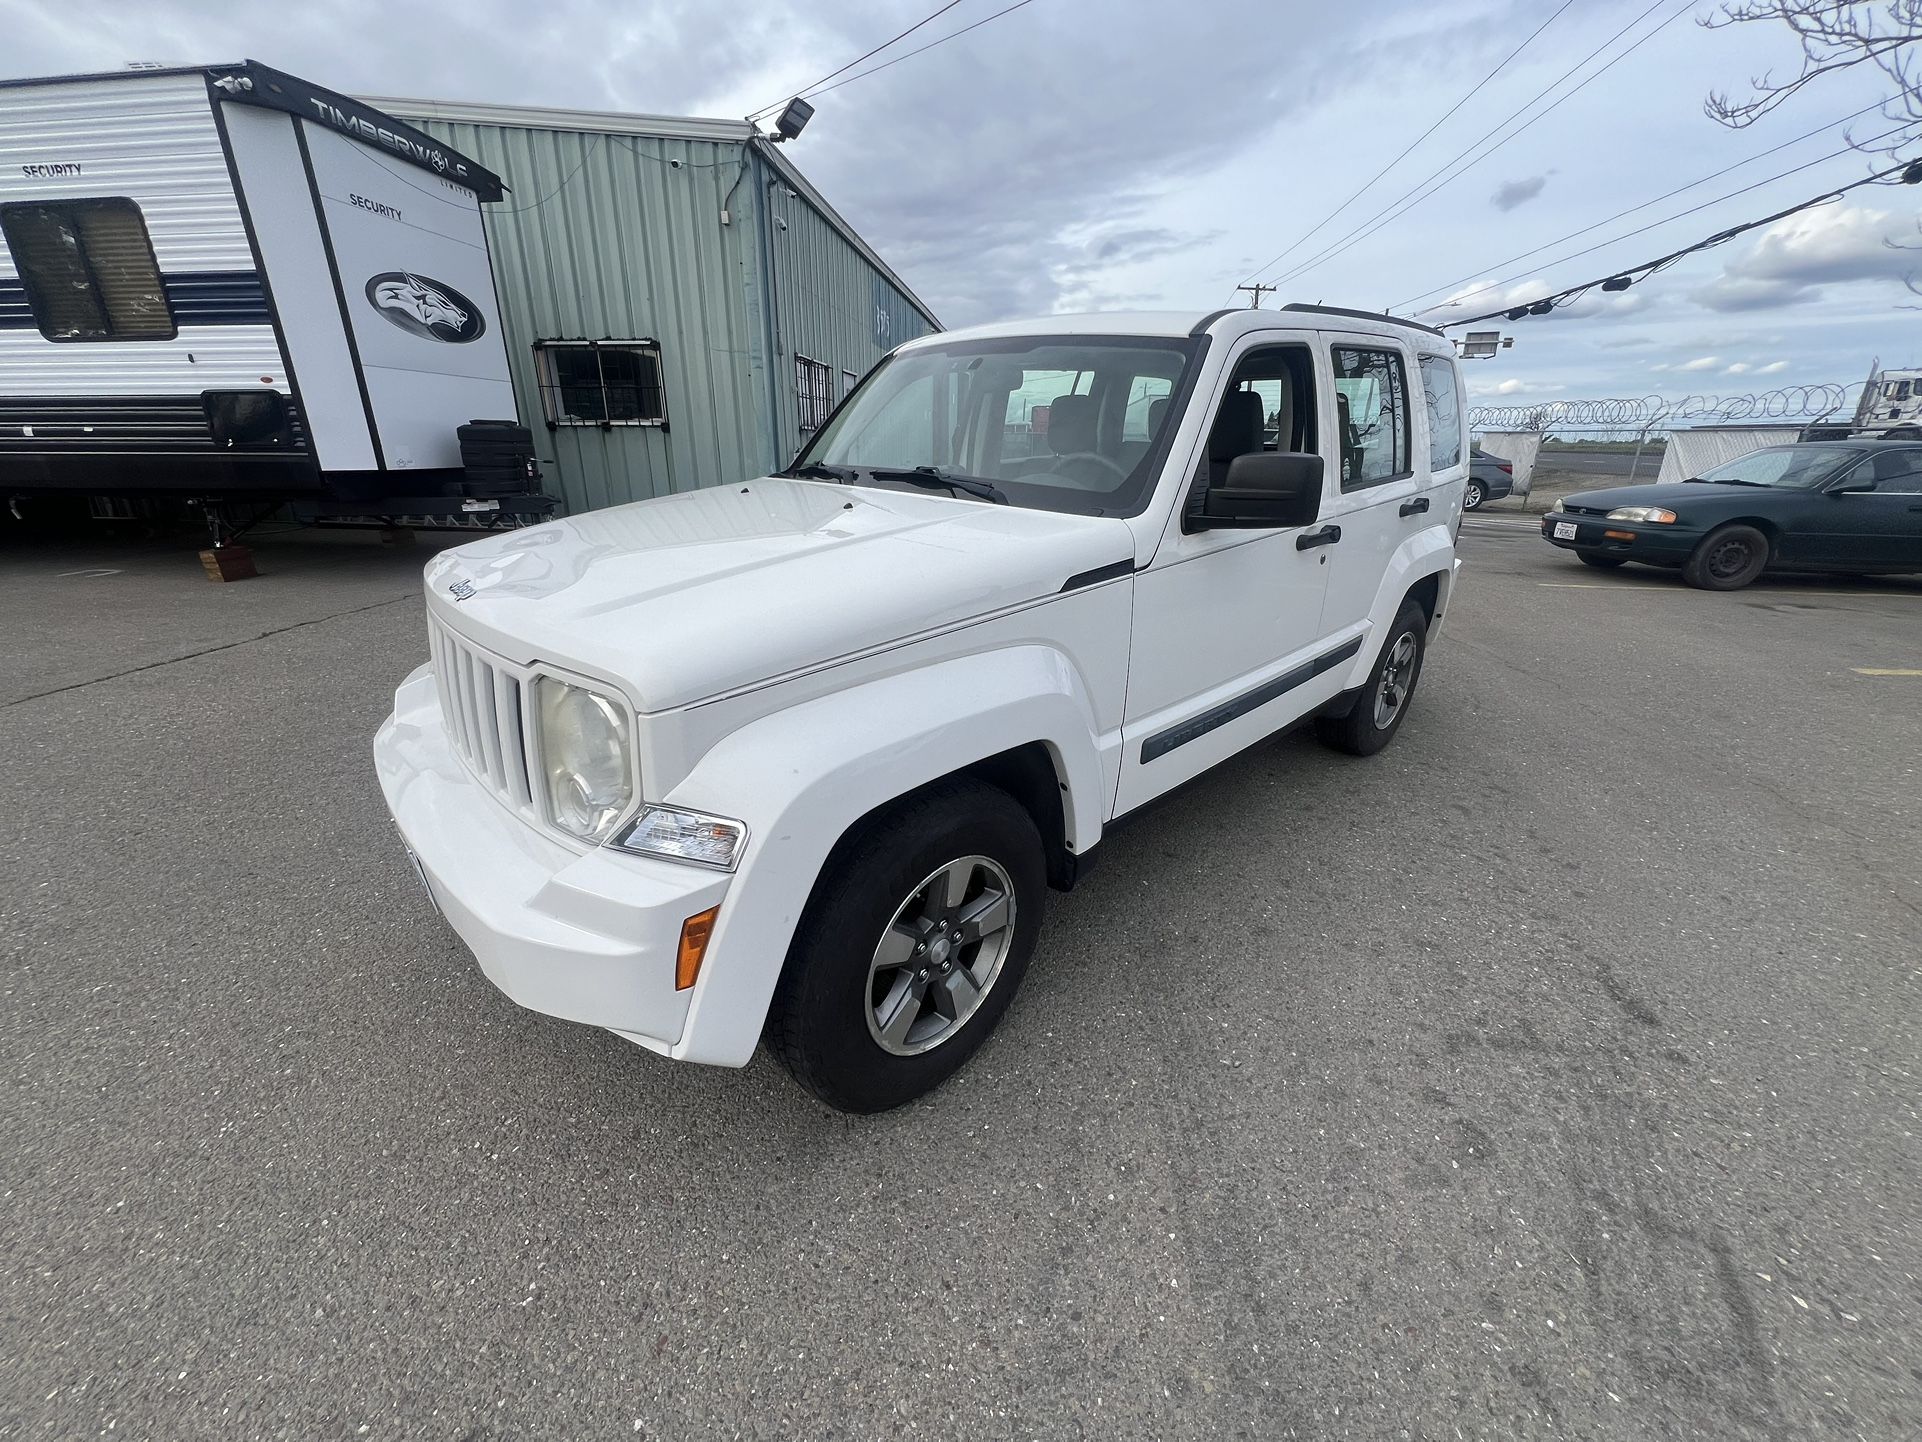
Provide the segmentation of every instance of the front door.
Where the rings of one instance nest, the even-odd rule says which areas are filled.
[[[1296,544],[1320,528],[1187,531],[1178,512],[1151,563],[1136,577],[1134,633],[1116,814],[1127,812],[1269,734],[1329,698],[1339,685],[1340,669],[1322,664],[1320,616],[1328,582],[1330,546]],[[1192,496],[1224,476],[1234,457],[1263,449],[1314,452],[1323,429],[1312,337],[1304,333],[1268,333],[1246,338],[1229,358],[1228,380],[1217,396],[1205,444],[1188,465]]]

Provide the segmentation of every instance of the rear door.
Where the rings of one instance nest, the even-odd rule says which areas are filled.
[[[1363,635],[1390,561],[1406,536],[1433,521],[1438,498],[1424,494],[1430,484],[1415,452],[1416,360],[1402,342],[1387,336],[1343,332],[1325,336],[1332,383],[1335,432],[1327,449],[1334,473],[1324,499],[1322,523],[1340,526],[1341,541],[1330,549],[1329,586],[1323,610],[1322,635],[1339,640]]]
[[[1874,484],[1872,490],[1831,491],[1812,500],[1810,510],[1819,514],[1819,531],[1802,553],[1811,562],[1843,568],[1922,570],[1922,449],[1879,451],[1866,458],[1836,485]]]

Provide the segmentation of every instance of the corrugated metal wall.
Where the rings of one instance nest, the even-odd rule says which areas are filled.
[[[794,356],[799,355],[828,364],[833,372],[833,394],[837,402],[843,392],[843,372],[863,376],[890,348],[933,329],[919,311],[830,223],[757,157],[754,177],[770,223],[768,232],[778,324],[775,342],[780,362],[778,393],[780,434],[786,449],[781,461],[789,460],[805,438],[799,426]]]
[[[504,201],[484,208],[521,416],[534,430],[552,490],[571,512],[625,502],[759,474],[769,441],[756,394],[765,390],[755,335],[759,305],[753,230],[742,215],[726,228],[719,221],[724,196],[741,167],[742,147],[727,144],[422,120],[417,123],[502,175],[512,189]],[[567,426],[546,431],[531,349],[537,339],[644,339],[660,342],[668,422],[666,428]]]
[[[823,216],[781,184],[772,166],[742,143],[468,123],[407,117],[500,174],[512,189],[505,201],[484,208],[520,408],[549,472],[547,485],[571,512],[744,479],[786,463],[798,447],[793,355],[795,349],[835,366],[838,398],[841,369],[863,374],[890,347],[931,326]],[[537,339],[655,339],[661,344],[667,427],[545,427],[531,348]],[[766,267],[772,256],[781,322],[777,339]],[[891,324],[877,324],[877,299]]]

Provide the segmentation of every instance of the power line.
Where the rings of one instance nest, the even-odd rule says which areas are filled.
[[[1853,147],[1845,147],[1710,200],[1559,258],[1558,263],[1588,255],[1737,197],[1850,153]],[[1522,278],[1519,273],[1488,284],[1466,294],[1479,294],[1498,289]],[[1884,139],[1908,127],[1900,126],[1871,139],[1870,143]],[[1430,306],[1429,311],[1440,308]]]
[[[971,24],[894,58],[823,87],[806,92],[805,99],[824,94],[932,49],[1030,4],[1033,0],[1017,0],[1013,4]]]
[[[1688,0],[1677,10],[1554,101],[1478,154],[1471,154],[1610,47],[1656,10],[1663,0],[1657,0],[1618,31],[1443,166],[1366,221],[1279,278],[1283,284],[1320,265],[1353,242],[1362,241],[1457,178],[1541,120],[1691,9],[1696,0]]]
[[[1444,329],[1501,318],[1516,320],[1532,314],[1546,314],[1561,305],[1577,299],[1598,286],[1608,291],[1622,291],[1638,280],[1644,280],[1695,253],[1722,245],[1735,237],[1837,199],[1858,188],[1886,181],[1889,176],[1900,174],[1902,184],[1922,184],[1922,159],[1908,160],[1757,219],[1733,226],[1654,260],[1620,269],[1612,274],[1558,291],[1534,301],[1459,320],[1444,321]]]
[[[871,50],[797,91],[791,94],[798,96],[823,84],[893,45],[961,3],[963,0],[947,0],[947,2],[913,25]],[[754,120],[784,106],[788,102],[786,97],[749,114],[747,119]]]
[[[1285,249],[1251,274],[1251,280],[1269,269],[1297,249],[1385,176],[1469,100],[1489,83],[1551,24],[1573,4],[1575,0],[1564,0],[1563,4],[1521,43],[1401,152],[1380,169],[1363,185]]]
[[[1397,310],[1475,278],[1489,270],[1526,260],[1547,250],[1726,175],[1882,107],[1885,102],[1877,101],[1855,112],[1750,156],[1648,200],[1512,257],[1479,267],[1474,272],[1394,303],[1391,309]],[[1449,298],[1451,304],[1508,282],[1499,281]]]

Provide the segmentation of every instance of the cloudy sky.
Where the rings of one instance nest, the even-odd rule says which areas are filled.
[[[1337,6],[1298,0],[1033,0],[966,36],[827,94],[791,156],[950,325],[1065,309],[1221,307],[1255,272],[1282,283],[1281,298],[1464,317],[1654,256],[1866,173],[1872,163],[1846,146],[1892,129],[1876,111],[1822,130],[1885,97],[1887,84],[1867,67],[1819,82],[1749,130],[1728,131],[1702,114],[1704,92],[1798,69],[1800,52],[1786,31],[1758,26],[1703,29],[1713,5],[1669,0],[1460,0]],[[782,0],[418,0],[316,0],[297,6],[165,0],[0,0],[6,69],[19,76],[117,68],[130,59],[196,64],[251,56],[343,91],[737,117],[807,85],[931,12],[941,0],[843,0],[804,8]],[[1860,379],[1874,355],[1887,364],[1922,364],[1922,315],[1903,278],[1922,280],[1922,235],[1922,187],[1873,187],[1695,258],[1632,290],[1510,326],[1516,346],[1469,369],[1476,395],[1517,400],[1719,392]],[[1003,9],[1011,0],[962,0],[899,47],[903,51]]]

